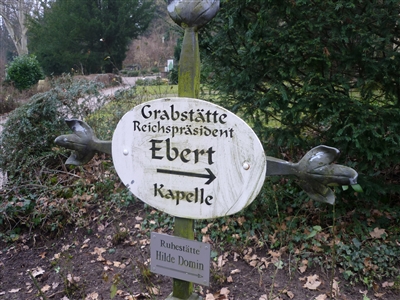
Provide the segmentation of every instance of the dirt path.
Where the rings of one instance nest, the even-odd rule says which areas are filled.
[[[156,76],[148,76],[144,77],[122,77],[122,85],[117,86],[108,88],[101,90],[104,96],[105,95],[109,96],[113,95],[119,90],[127,89],[135,85],[137,80],[146,78],[147,79],[156,79]]]

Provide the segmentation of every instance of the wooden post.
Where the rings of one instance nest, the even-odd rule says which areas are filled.
[[[175,236],[177,236],[188,239],[193,240],[194,238],[194,220],[190,219],[175,217],[175,223],[174,232]],[[192,296],[193,290],[193,283],[173,278],[173,291],[172,296],[180,299],[187,299]]]
[[[199,98],[200,82],[200,58],[198,38],[198,28],[204,25],[213,18],[219,9],[219,0],[208,1],[190,0],[183,2],[176,0],[168,0],[168,11],[172,19],[179,25],[185,29],[179,64],[178,85],[178,97]],[[167,299],[176,299],[193,300],[202,298],[193,293],[193,283],[177,279],[173,279],[173,289],[172,298]],[[184,218],[176,217],[174,231],[175,236],[193,240],[194,238],[194,220]]]
[[[178,81],[178,96],[183,97],[198,98],[199,94],[200,80],[200,57],[197,31],[192,27],[187,27],[185,31],[180,58]],[[194,220],[190,219],[175,217],[174,235],[180,237],[192,240],[194,239]],[[196,295],[192,295],[193,291],[193,283],[177,279],[173,279],[173,291],[172,296],[179,299],[188,299],[192,296],[194,300]]]
[[[198,34],[196,29],[192,27],[186,27],[184,37],[182,44],[179,66],[178,85],[178,97],[184,97],[197,98],[199,97],[200,81],[200,59],[198,38]]]

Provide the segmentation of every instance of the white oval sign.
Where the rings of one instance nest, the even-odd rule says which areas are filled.
[[[205,219],[219,217],[236,213],[251,203],[259,192],[264,182],[266,170],[266,160],[263,148],[258,138],[251,128],[241,119],[224,108],[202,100],[181,97],[158,99],[141,104],[125,114],[118,124],[112,139],[112,151],[113,163],[120,178],[135,196],[151,206],[174,216],[193,219]]]

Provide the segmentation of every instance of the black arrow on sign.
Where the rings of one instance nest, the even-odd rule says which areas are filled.
[[[209,173],[207,174],[203,174],[188,172],[178,171],[162,169],[157,169],[157,172],[160,173],[168,174],[173,175],[179,175],[191,177],[205,178],[209,180],[204,184],[209,184],[216,179],[216,177],[209,168],[205,168],[205,170]]]
[[[159,265],[155,265],[159,268],[162,268],[177,272],[179,272],[185,274],[186,274],[200,278],[201,278],[205,277],[200,274],[197,274],[191,273],[181,270],[179,270],[163,266]]]

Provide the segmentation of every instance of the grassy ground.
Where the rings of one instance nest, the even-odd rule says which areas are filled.
[[[153,85],[149,86],[136,86],[136,88],[137,94],[141,95],[143,97],[143,101],[146,101],[159,98],[166,97],[176,97],[178,94],[178,86],[176,85]]]

